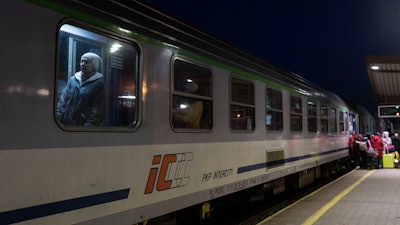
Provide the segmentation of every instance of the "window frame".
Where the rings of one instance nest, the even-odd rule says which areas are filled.
[[[329,118],[330,129],[329,130],[330,133],[338,133],[338,119],[337,112],[338,110],[336,108],[332,107],[330,107]]]
[[[317,101],[309,99],[307,99],[307,131],[311,133],[315,133],[318,132],[318,108]],[[310,129],[311,124],[315,124],[315,129]],[[314,105],[314,108],[313,106],[310,110],[310,105]],[[314,115],[310,114],[310,112],[316,113]],[[314,104],[309,104],[312,103]]]
[[[56,51],[56,71],[55,80],[56,78],[54,97],[54,116],[57,124],[62,130],[77,132],[81,131],[98,132],[133,132],[137,131],[141,124],[142,116],[142,90],[141,85],[143,65],[142,62],[142,49],[138,42],[134,40],[121,37],[113,33],[105,31],[89,25],[69,19],[65,19],[57,28]],[[77,47],[68,45],[68,49],[63,49],[61,37],[62,32],[69,34],[68,39],[78,40],[78,39],[90,41],[89,45],[95,45],[101,43],[100,47],[104,50],[108,49],[114,43],[122,44],[122,47],[130,47],[125,52],[131,53],[130,55],[135,60],[129,63],[130,73],[129,75],[122,73],[123,79],[127,79],[132,82],[134,88],[128,97],[132,96],[135,98],[125,98],[129,101],[134,101],[134,108],[130,115],[134,115],[133,122],[126,125],[106,125],[90,126],[76,125],[72,126],[63,124],[57,116],[57,104],[61,90],[60,81],[68,82],[69,78],[76,72],[73,67],[68,69],[66,75],[61,76],[61,63],[62,51],[78,51],[73,48]],[[112,110],[118,110],[114,107],[116,97],[112,100],[113,96],[109,88],[114,87],[111,81],[110,75],[113,63],[112,59],[113,55],[107,51],[103,51],[101,55],[102,59],[101,72],[104,78],[106,99],[104,104],[106,105],[106,117],[107,123],[112,121]],[[77,32],[82,31],[81,37],[76,33],[66,31],[61,29],[65,26],[75,28]],[[68,65],[76,65],[74,61],[82,56],[76,55],[71,59],[68,52]],[[114,92],[114,97],[118,94],[118,101],[122,99],[120,93]],[[121,105],[125,104],[128,108],[133,107],[132,104],[126,104],[121,101]],[[100,39],[95,40],[87,37],[91,35]],[[121,109],[117,112],[122,113]],[[67,76],[67,79],[61,78]],[[107,59],[105,63],[104,57]]]
[[[214,104],[213,95],[213,73],[212,69],[208,66],[204,64],[188,58],[176,55],[171,58],[170,88],[170,102],[171,102],[169,111],[170,115],[170,125],[172,129],[176,132],[211,132],[214,124],[213,117],[213,102]],[[207,71],[209,72],[208,85],[208,89],[203,85],[199,85],[205,82],[199,82],[199,78],[195,79],[198,84],[198,89],[202,90],[204,94],[196,93],[187,93],[182,90],[179,90],[180,88],[175,87],[176,79],[175,81],[176,76],[177,78],[175,65],[177,61],[187,64],[191,67],[198,67],[195,69]],[[174,121],[174,113],[175,103],[179,99],[188,99],[201,101],[203,106],[199,124],[200,127],[194,127],[188,126],[184,127],[185,123],[178,124],[178,122]],[[186,73],[185,75],[190,75]],[[206,94],[204,93],[209,92]]]
[[[289,99],[290,113],[290,131],[294,133],[300,133],[302,132],[304,127],[303,120],[303,101],[302,97],[296,95],[290,94]],[[299,109],[298,107],[296,111],[295,109],[297,108],[292,108],[292,101],[294,98],[300,100]],[[294,128],[294,123],[292,122],[296,121],[293,119],[300,121],[300,129],[296,130],[292,129]]]
[[[330,112],[329,108],[326,104],[322,103],[320,105],[320,124],[320,132],[323,134],[327,134],[330,130],[330,125],[329,120]],[[323,131],[323,127],[325,125],[326,127]]]
[[[284,118],[283,120],[284,114],[284,98],[283,91],[279,89],[273,88],[266,86],[265,89],[265,123],[266,131],[269,132],[283,132],[284,128],[284,122],[283,124]],[[274,92],[273,96],[277,96],[275,94],[279,93],[280,95],[280,108],[274,108],[275,104],[271,104],[271,107],[268,107],[268,100],[270,99],[268,96],[268,92],[269,90],[273,92]],[[280,120],[281,125],[280,129],[270,129],[268,128],[272,126],[272,121],[270,126],[268,126],[268,120],[274,120],[274,115],[275,115],[280,113],[280,117],[281,121]],[[268,112],[271,112],[271,118],[268,118]]]
[[[338,128],[340,133],[346,133],[346,123],[345,123],[347,116],[346,112],[345,112],[341,110],[339,110],[339,126]]]
[[[236,133],[236,132],[251,133],[255,131],[256,127],[256,119],[255,112],[256,114],[255,95],[255,85],[253,80],[248,79],[232,74],[231,75],[229,79],[229,125],[231,132]],[[233,88],[232,81],[235,80],[235,79],[252,87],[252,102],[246,102],[234,101],[238,99],[233,99],[236,95],[232,94],[233,90],[236,90],[236,88]],[[246,114],[249,109],[251,114],[250,116],[252,120],[251,121],[250,128],[249,130],[249,122],[247,117],[246,121],[246,129],[236,129],[239,127],[239,123],[243,124],[239,121],[240,116],[241,118],[241,113],[236,113],[236,120],[233,116],[233,112],[241,109],[239,109],[239,108],[243,109]],[[235,120],[240,122],[236,122],[237,126],[237,128],[232,126]],[[234,111],[233,106],[237,107]]]

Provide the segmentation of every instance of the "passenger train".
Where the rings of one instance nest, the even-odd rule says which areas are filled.
[[[348,135],[360,128],[358,111],[354,111],[338,96],[313,84],[300,76],[265,61],[144,1],[36,0],[7,0],[0,2],[1,53],[0,112],[0,224],[69,224],[92,225],[111,224],[128,225],[140,223],[151,224],[167,220],[171,224],[180,210],[190,207],[198,208],[199,217],[205,219],[212,215],[213,204],[226,196],[251,188],[259,187],[275,194],[293,187],[300,188],[330,173],[348,160]],[[71,79],[75,79],[84,61],[82,56],[88,52],[97,54],[101,58],[94,68],[103,78],[101,102],[104,107],[95,109],[102,115],[100,124],[80,123],[67,123],[58,116],[58,105]],[[372,116],[365,132],[370,134],[377,129]],[[76,112],[83,120],[91,116],[82,112]]]

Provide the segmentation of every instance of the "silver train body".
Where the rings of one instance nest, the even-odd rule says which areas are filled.
[[[297,174],[300,182],[306,182],[305,176],[318,177],[321,166],[344,159],[348,156],[347,144],[350,124],[348,107],[337,95],[316,86],[299,76],[272,65],[152,7],[146,3],[133,1],[34,1],[8,0],[0,2],[1,55],[2,81],[0,85],[0,211],[0,224],[133,224],[171,213],[190,206],[204,204],[220,197],[262,184],[279,184],[285,176]],[[80,54],[88,51],[95,52],[102,57],[101,72],[104,76],[106,89],[106,110],[103,123],[99,126],[65,125],[57,115],[57,103],[68,79],[79,69]],[[180,124],[174,120],[174,106],[186,107],[182,99],[200,100],[203,104],[202,116],[197,125]],[[195,88],[202,92],[185,93],[180,82],[196,82]],[[275,185],[275,192],[284,185]]]

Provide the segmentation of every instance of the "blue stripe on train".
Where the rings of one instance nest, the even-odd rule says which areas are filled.
[[[14,210],[0,213],[0,224],[8,224],[15,223],[38,218],[51,215],[65,212],[83,208],[106,203],[124,199],[128,198],[129,193],[130,189],[123,189],[120,190],[87,196],[56,202],[40,205],[19,209]]]
[[[287,162],[291,162],[309,158],[314,157],[330,154],[335,153],[341,151],[346,151],[349,149],[347,148],[343,148],[339,149],[336,149],[319,153],[310,154],[306,155],[289,158],[285,159],[268,162],[264,162],[256,164],[240,167],[238,168],[237,173],[238,174],[247,172],[259,169],[265,168],[268,166],[274,166],[286,163]]]

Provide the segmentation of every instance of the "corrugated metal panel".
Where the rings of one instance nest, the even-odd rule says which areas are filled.
[[[400,104],[400,56],[366,56],[366,63],[369,76],[378,105],[383,105]],[[376,66],[380,69],[372,69],[371,66]]]

